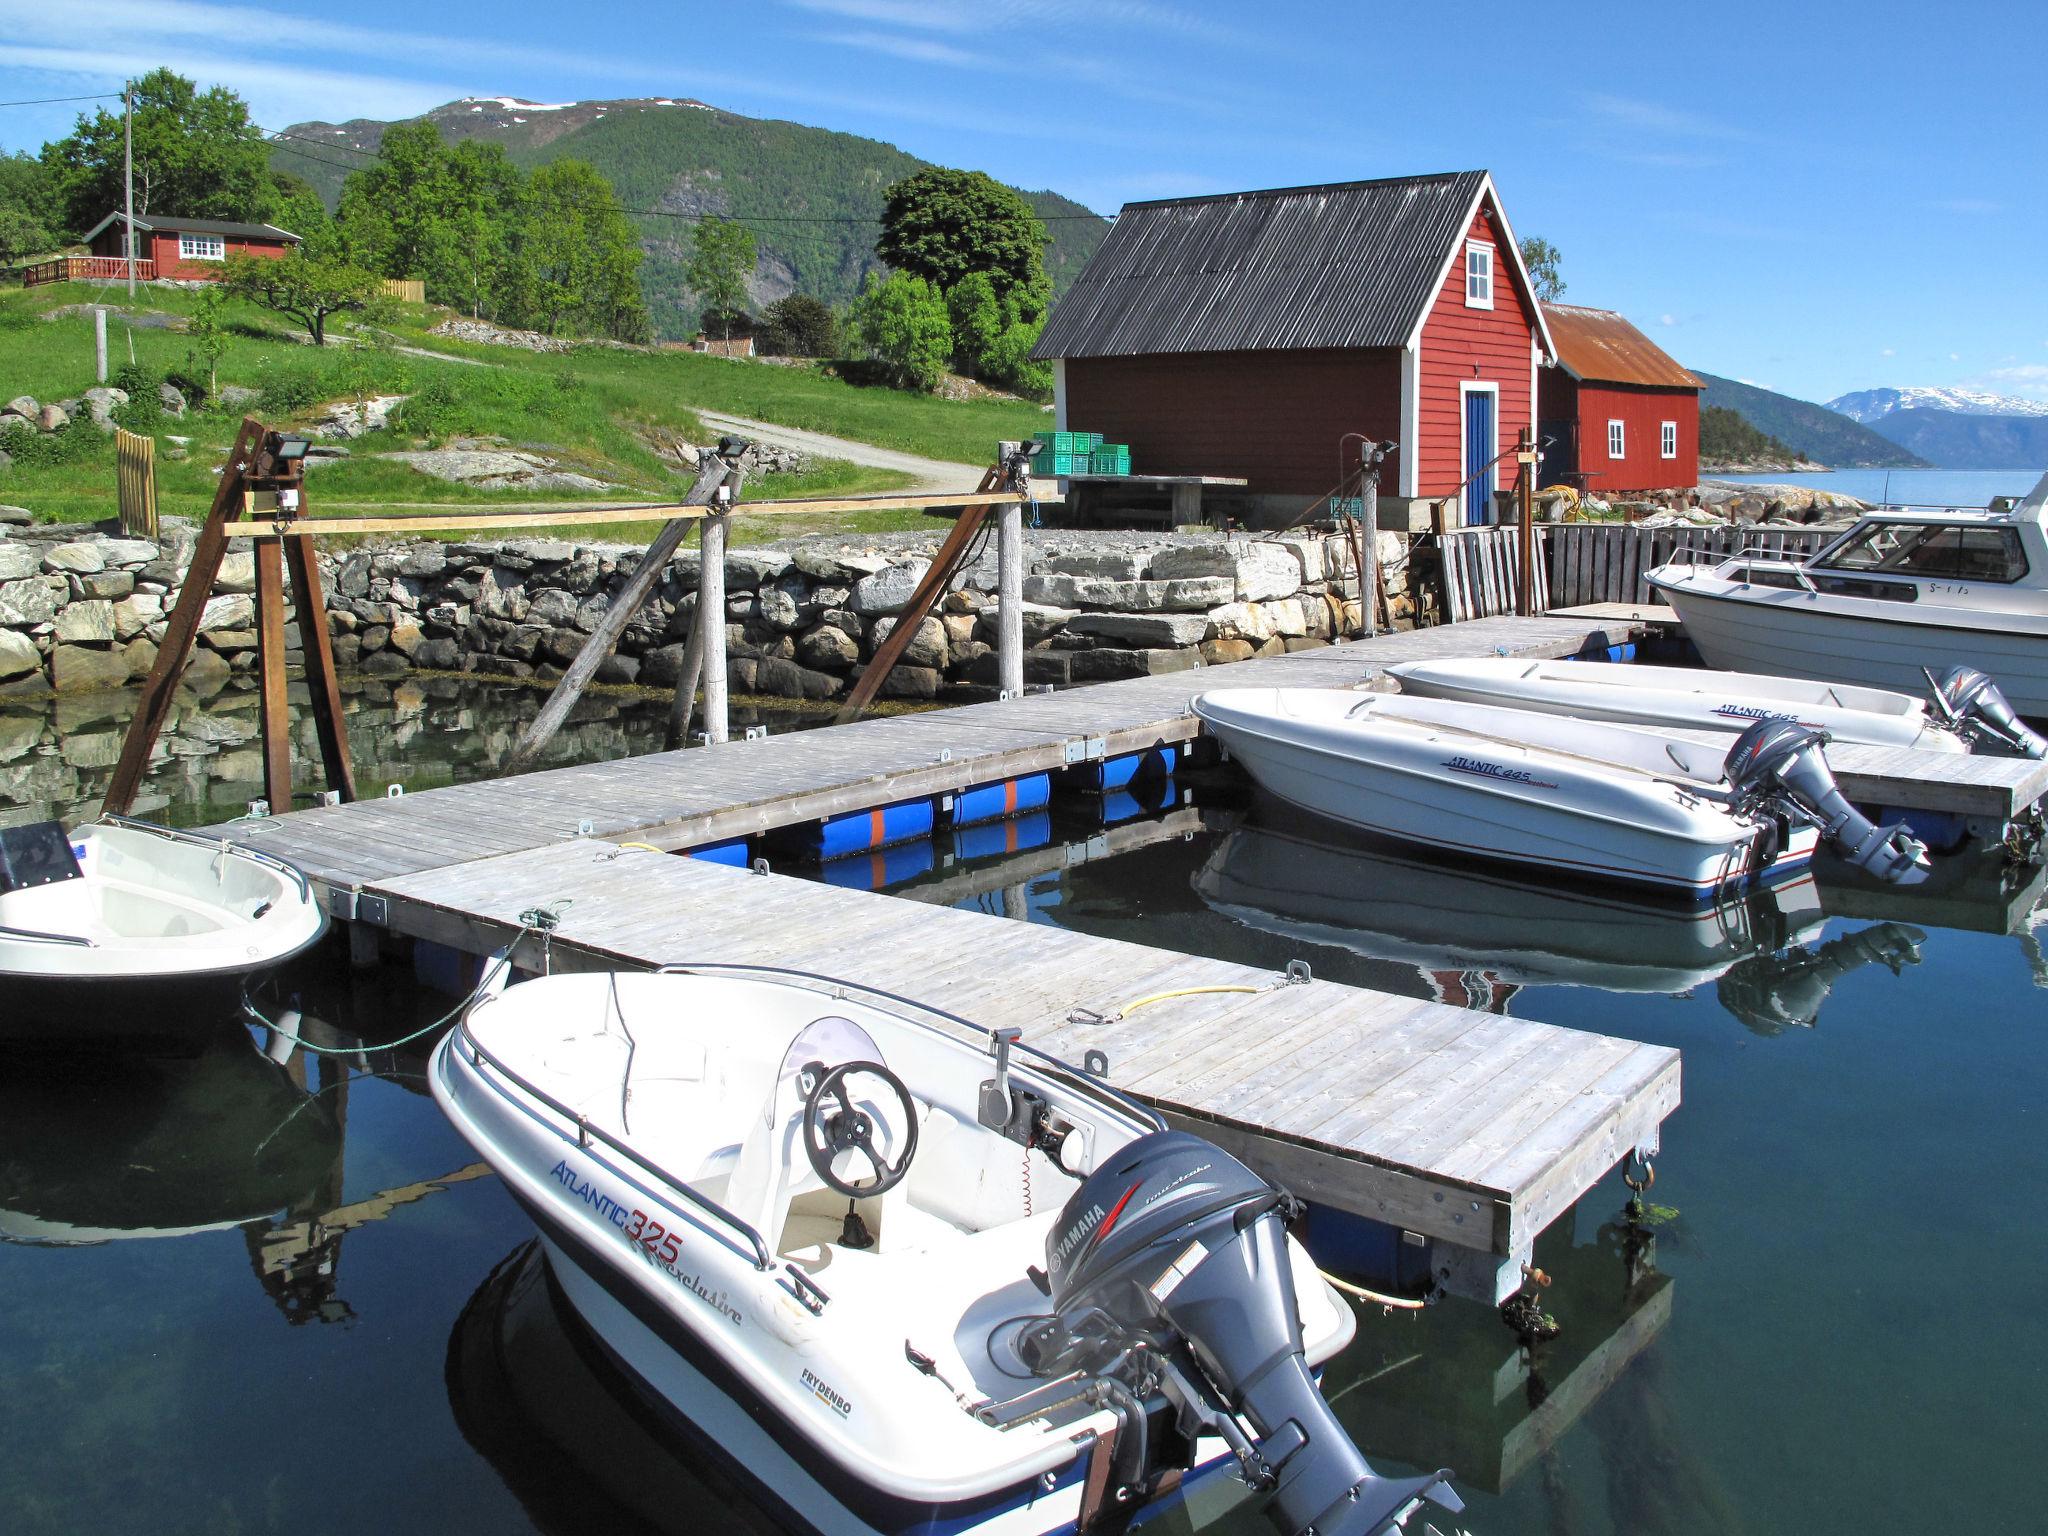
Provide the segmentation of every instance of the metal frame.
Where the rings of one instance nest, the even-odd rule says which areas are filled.
[[[186,843],[221,855],[247,858],[288,876],[297,886],[301,896],[311,901],[312,891],[310,878],[295,865],[277,855],[251,845],[234,843],[228,840],[204,837],[190,831],[113,813],[104,813],[98,821],[126,829],[152,834],[174,841]]]

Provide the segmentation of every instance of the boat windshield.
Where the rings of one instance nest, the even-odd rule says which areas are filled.
[[[785,1053],[777,1075],[775,1087],[763,1110],[771,1126],[778,1123],[806,1098],[815,1081],[807,1074],[817,1063],[829,1068],[851,1061],[884,1062],[880,1050],[869,1033],[850,1019],[835,1015],[815,1019],[798,1032]]]
[[[2028,575],[2028,564],[2016,532],[2012,528],[1957,525],[1878,522],[1855,529],[1817,557],[1814,563],[1838,569],[1977,582],[2014,583]]]

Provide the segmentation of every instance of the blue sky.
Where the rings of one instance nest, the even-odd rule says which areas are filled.
[[[260,123],[410,114],[463,95],[511,94],[545,102],[662,93],[871,136],[931,159],[1062,192],[1106,213],[1130,199],[1473,167],[1492,170],[1518,234],[1542,234],[1562,249],[1569,300],[1623,310],[1684,363],[1817,400],[1879,384],[1968,385],[2048,399],[2048,228],[2041,79],[2048,6],[1767,4],[1729,0],[1714,6],[1301,3],[1213,4],[1190,0],[756,0],[749,3],[541,0],[356,0],[346,8],[159,0],[0,0],[0,101],[108,88],[159,63],[242,92]],[[68,127],[77,106],[0,108],[0,149],[32,148]]]

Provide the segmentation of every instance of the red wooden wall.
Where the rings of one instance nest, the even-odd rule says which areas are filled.
[[[1698,481],[1698,397],[1697,392],[1581,381],[1576,390],[1579,449],[1578,469],[1587,476],[1587,489],[1598,496],[1617,492],[1692,488]],[[1624,457],[1618,461],[1608,457],[1610,419],[1624,421]],[[1677,423],[1677,457],[1661,458],[1661,422]]]
[[[1537,318],[1533,298],[1521,290],[1513,275],[1513,258],[1487,207],[1482,204],[1465,238],[1489,241],[1495,248],[1493,309],[1466,307],[1466,243],[1461,238],[1445,282],[1423,326],[1418,373],[1419,496],[1449,495],[1461,483],[1464,427],[1460,383],[1498,384],[1497,425],[1499,448],[1511,449],[1521,429],[1533,430],[1532,343]],[[1511,461],[1496,468],[1496,485],[1505,489],[1515,478]]]
[[[224,261],[184,261],[179,256],[179,235],[173,231],[138,230],[136,255],[139,260],[155,260],[155,276],[188,280],[214,279],[221,276]],[[248,254],[269,258],[283,257],[293,247],[290,242],[250,240],[238,237],[224,237],[225,255]],[[117,222],[101,232],[91,244],[92,254],[117,258],[124,255],[121,225]]]

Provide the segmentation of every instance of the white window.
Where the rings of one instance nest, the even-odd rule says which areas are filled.
[[[1466,307],[1488,309],[1493,308],[1495,248],[1491,244],[1480,241],[1468,241],[1466,249]]]
[[[225,261],[224,240],[218,236],[184,233],[179,234],[179,255],[182,260]]]
[[[1660,454],[1663,459],[1669,460],[1677,458],[1677,423],[1673,421],[1665,421],[1660,424]]]
[[[1610,419],[1607,426],[1608,456],[1611,460],[1622,460],[1625,456],[1625,423],[1620,420]]]

